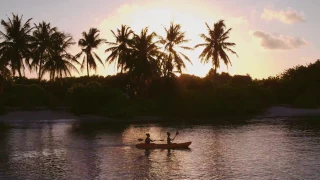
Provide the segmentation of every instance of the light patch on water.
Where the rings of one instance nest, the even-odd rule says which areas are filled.
[[[320,164],[320,125],[311,121],[295,121],[268,119],[241,123],[227,124],[202,124],[198,125],[186,124],[144,124],[140,125],[86,124],[55,123],[25,124],[0,134],[0,172],[6,172],[0,174],[0,178],[7,179],[44,179],[40,177],[48,179],[316,179],[320,176],[319,172]],[[146,133],[150,133],[153,139],[164,138],[160,135],[170,131],[173,137],[176,131],[180,132],[174,142],[181,142],[192,141],[190,149],[182,150],[153,150],[147,151],[134,148],[138,138],[144,138]],[[73,127],[78,127],[75,131]]]

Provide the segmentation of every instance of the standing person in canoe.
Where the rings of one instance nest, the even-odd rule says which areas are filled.
[[[147,136],[145,140],[145,144],[151,144],[149,143],[153,142],[155,141],[150,139],[150,134],[148,133],[145,135]]]

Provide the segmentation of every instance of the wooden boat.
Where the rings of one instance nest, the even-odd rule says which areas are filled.
[[[143,149],[182,149],[190,147],[188,146],[193,142],[183,142],[185,143],[180,143],[164,144],[158,144],[152,143],[148,144],[142,143],[136,145],[136,148]]]

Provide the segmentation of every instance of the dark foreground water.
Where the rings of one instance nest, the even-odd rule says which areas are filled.
[[[184,124],[131,124],[83,123],[64,120],[56,122],[39,122],[17,123],[11,128],[0,133],[0,179],[26,180],[43,179],[159,179],[247,179],[320,179],[320,126],[317,122],[318,118],[293,120],[289,119],[275,119],[255,120],[244,123],[201,124],[196,125]],[[134,148],[138,138],[143,138],[148,131],[154,139],[164,138],[167,131],[174,133],[180,131],[175,142],[193,141],[189,150],[159,150],[145,151]]]

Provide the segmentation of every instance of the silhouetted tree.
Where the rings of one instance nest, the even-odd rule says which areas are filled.
[[[154,40],[157,36],[158,35],[154,32],[148,34],[148,28],[143,28],[138,36],[136,33],[133,39],[132,49],[133,48],[130,60],[125,68],[129,69],[129,73],[135,76],[148,78],[147,77],[157,76],[160,74],[159,63],[156,58],[163,53],[160,51],[160,47],[158,45],[159,41]]]
[[[183,60],[184,59],[191,63],[192,64],[191,60],[184,54],[180,52],[178,52],[178,49],[192,50],[192,48],[185,46],[182,45],[190,41],[185,37],[185,32],[181,32],[181,25],[179,24],[174,24],[172,21],[169,28],[170,29],[164,28],[166,32],[166,38],[160,37],[160,41],[164,46],[165,51],[166,55],[164,59],[163,67],[164,71],[164,76],[168,76],[172,75],[173,71],[173,68],[177,68],[178,73],[182,73],[182,68],[186,68],[185,64]]]
[[[250,75],[246,74],[248,75],[236,75],[232,77],[231,84],[235,86],[243,86],[250,85],[252,83],[252,79]]]
[[[24,73],[25,67],[24,63],[29,64],[30,54],[31,56],[32,45],[31,41],[32,37],[29,33],[33,30],[30,26],[31,17],[23,24],[23,16],[19,16],[18,14],[12,14],[12,18],[7,20],[1,20],[1,24],[5,30],[0,32],[0,37],[4,41],[0,43],[0,47],[1,61],[6,61],[11,69],[13,75],[15,75],[15,72],[18,72],[20,78],[22,77],[22,73]]]
[[[128,70],[129,75],[133,78],[135,82],[139,84],[138,87],[141,89],[138,91],[143,91],[142,88],[148,85],[152,78],[153,77],[157,77],[161,75],[160,67],[160,63],[157,57],[163,53],[158,45],[159,41],[155,41],[157,34],[153,32],[149,34],[148,32],[148,28],[141,29],[140,35],[135,34],[133,40],[131,56],[126,65],[124,70]]]
[[[71,71],[69,70],[74,70],[76,73],[80,73],[77,69],[73,64],[73,63],[80,64],[73,55],[67,52],[68,48],[76,42],[73,42],[72,37],[61,32],[57,32],[53,34],[52,41],[48,55],[48,61],[45,62],[42,72],[43,74],[48,72],[50,76],[50,80],[54,80],[56,77],[71,76]]]
[[[82,49],[82,51],[76,55],[77,59],[79,56],[80,58],[82,54],[85,54],[81,65],[81,69],[85,68],[85,64],[87,68],[87,74],[89,77],[89,71],[91,68],[95,70],[96,72],[97,67],[96,60],[104,66],[104,65],[101,59],[93,50],[94,49],[99,48],[97,47],[106,41],[107,40],[101,39],[99,37],[99,30],[95,28],[91,28],[87,34],[87,32],[83,32],[82,34],[83,38],[79,40],[78,44]]]
[[[43,21],[37,25],[36,23],[35,26],[35,31],[33,31],[34,42],[35,44],[35,48],[33,51],[32,56],[33,62],[32,60],[31,67],[32,67],[37,71],[38,69],[38,77],[40,81],[42,78],[42,73],[41,73],[43,65],[44,65],[48,58],[48,53],[50,49],[52,43],[52,38],[53,34],[57,32],[57,28],[55,27],[51,28],[51,27],[50,23],[47,23]]]
[[[206,25],[208,29],[208,35],[202,34],[199,36],[203,39],[204,39],[205,43],[199,44],[195,46],[195,48],[202,47],[204,47],[204,49],[200,55],[199,57],[203,63],[208,63],[210,58],[211,58],[213,67],[214,69],[214,73],[215,75],[217,70],[220,66],[220,60],[221,58],[227,67],[229,64],[232,65],[228,55],[227,56],[226,50],[236,55],[238,54],[230,48],[235,46],[236,44],[235,43],[227,42],[225,41],[229,38],[229,34],[231,30],[231,28],[226,31],[226,26],[223,20],[221,20],[214,24],[213,28],[212,30],[206,22]]]
[[[232,80],[232,76],[229,73],[223,72],[221,74],[217,73],[215,75],[215,72],[213,68],[211,68],[204,79],[210,83],[210,85],[224,85],[228,84]]]
[[[125,65],[126,65],[129,58],[131,49],[132,43],[133,42],[132,37],[134,34],[134,33],[129,26],[123,25],[122,24],[121,29],[117,29],[117,33],[111,30],[111,31],[113,35],[116,40],[116,42],[108,42],[106,43],[110,45],[113,46],[105,50],[105,52],[111,52],[111,53],[106,60],[106,62],[108,62],[110,64],[117,60],[117,69],[120,68],[121,68],[121,74],[123,71],[123,69]]]

